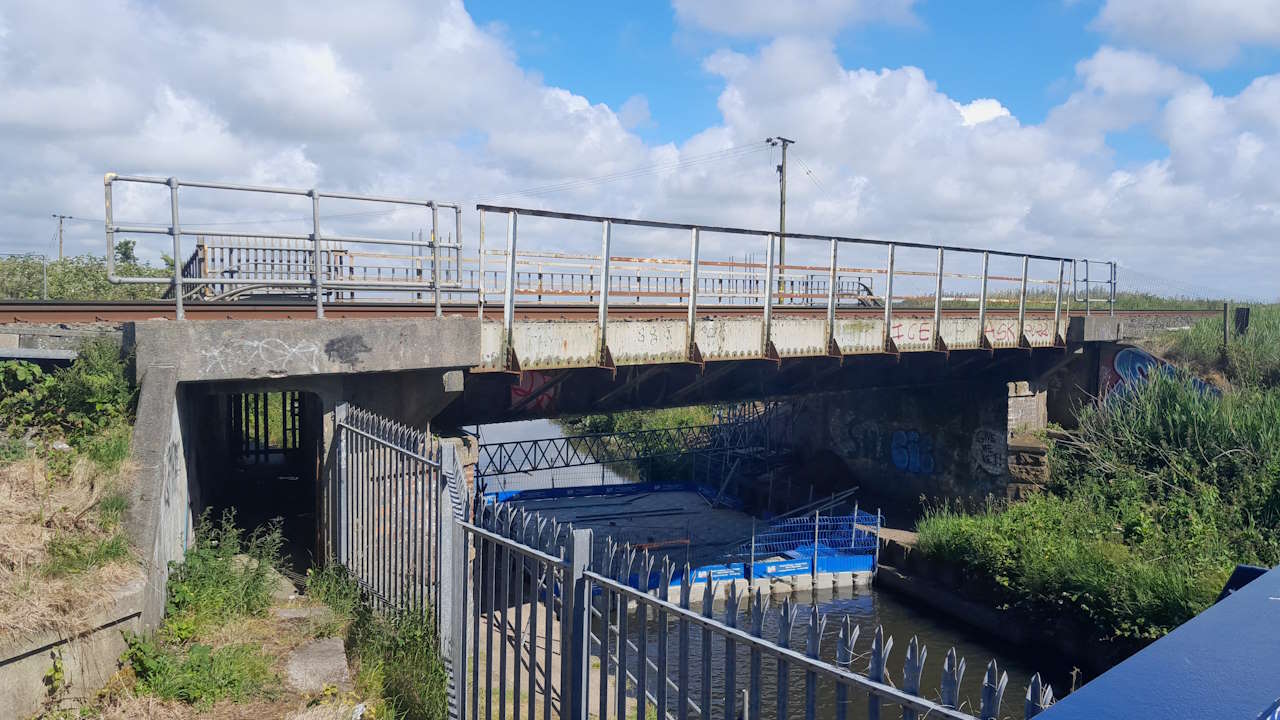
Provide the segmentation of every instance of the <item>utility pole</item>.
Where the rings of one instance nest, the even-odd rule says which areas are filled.
[[[779,221],[778,243],[779,291],[783,289],[785,282],[784,278],[785,258],[785,228],[786,206],[786,183],[787,147],[796,141],[780,136],[766,138],[770,146],[781,146],[781,162],[776,166],[780,182]]]
[[[72,216],[53,213],[51,217],[58,219],[58,259],[63,260],[63,221],[66,219],[74,219]]]

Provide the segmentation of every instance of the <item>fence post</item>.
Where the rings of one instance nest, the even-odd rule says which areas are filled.
[[[313,283],[315,295],[316,311],[316,318],[324,318],[323,297],[323,284],[322,275],[323,265],[321,257],[321,235],[319,215],[319,194],[314,188],[307,192],[312,202],[312,232],[311,236],[313,247]]]
[[[982,274],[979,297],[978,320],[978,348],[983,348],[986,344],[985,324],[986,318],[987,298],[989,271],[989,265],[990,253],[984,250],[982,258]]]
[[[834,237],[830,241],[830,263],[827,294],[826,343],[829,352],[835,344],[834,337],[835,311],[838,300],[838,274],[837,263],[839,242]]]
[[[183,295],[184,289],[182,270],[184,264],[181,255],[181,235],[179,219],[178,194],[178,181],[171,176],[166,182],[170,190],[171,220],[170,234],[172,238],[173,256],[173,279],[175,302],[175,318],[182,321],[185,316]]]
[[[696,310],[698,298],[699,254],[700,235],[697,227],[691,229],[690,250],[690,282],[688,296],[687,340],[686,353],[688,360],[695,360],[697,356],[695,352],[696,345],[695,336]]]
[[[565,686],[561,688],[561,720],[587,720],[586,694],[588,685],[590,636],[591,623],[590,614],[591,585],[583,573],[591,567],[592,543],[592,531],[588,529],[572,530],[568,547],[569,576],[563,587],[565,612],[562,618],[562,661],[565,667]]]
[[[774,250],[774,235],[769,233],[766,257],[766,273],[763,302],[763,322],[761,348],[762,357],[768,357],[771,338],[771,324],[773,304],[773,297],[774,263],[775,259]]]
[[[934,309],[933,314],[933,329],[932,346],[934,350],[943,350],[941,335],[941,318],[943,287],[944,257],[944,248],[939,247],[937,251],[937,262]]]
[[[440,277],[440,242],[438,222],[438,208],[433,200],[430,204],[431,210],[432,232],[431,240],[432,252],[432,282],[434,289],[434,308],[436,317],[442,316]]]
[[[886,286],[884,300],[884,323],[882,337],[882,348],[884,352],[891,353],[895,351],[891,335],[894,267],[895,261],[895,245],[891,242],[888,246]]]
[[[598,312],[598,334],[597,361],[601,366],[606,364],[608,351],[606,329],[607,331],[607,319],[609,288],[609,281],[611,246],[611,220],[603,220],[602,225],[601,256],[601,279]]]
[[[1222,319],[1222,324],[1223,330],[1222,341],[1222,351],[1224,358],[1227,354],[1229,345],[1229,332],[1228,328],[1229,318],[1229,302],[1223,302]]]
[[[1065,337],[1065,333],[1060,334],[1062,309],[1062,293],[1065,274],[1065,260],[1059,259],[1059,267],[1058,282],[1056,288],[1055,297],[1054,320],[1054,342],[1055,346],[1060,343],[1065,345],[1066,341]]]
[[[515,258],[517,238],[517,214],[510,210],[507,214],[508,219],[504,286],[504,311],[503,356],[502,361],[504,370],[512,368],[513,350],[513,338],[515,279]]]
[[[337,535],[338,563],[349,570],[349,531],[350,513],[347,481],[348,475],[347,444],[342,424],[346,421],[349,409],[348,403],[342,403],[336,406],[334,413],[334,437],[336,461],[337,465],[335,482],[336,498],[335,526]]]
[[[1020,285],[1018,316],[1018,328],[1017,347],[1023,347],[1027,345],[1025,334],[1025,325],[1029,261],[1029,257],[1024,255],[1023,258]]]

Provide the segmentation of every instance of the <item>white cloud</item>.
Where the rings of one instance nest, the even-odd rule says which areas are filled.
[[[679,21],[683,24],[725,35],[770,37],[788,34],[808,34],[831,35],[853,24],[880,21],[906,24],[916,22],[911,8],[916,0],[795,0],[791,2],[777,2],[769,0],[674,0],[673,4]]]
[[[618,117],[624,128],[630,130],[652,126],[653,122],[648,101],[644,95],[632,95],[620,107],[618,111]]]
[[[1093,25],[1121,40],[1161,52],[1171,57],[1186,59],[1211,67],[1223,66],[1234,59],[1244,46],[1280,47],[1280,4],[1272,0],[1108,0]]]
[[[5,251],[47,249],[50,211],[100,219],[105,171],[353,190],[471,202],[497,196],[520,205],[769,228],[776,223],[777,183],[764,138],[780,133],[796,139],[787,222],[791,229],[1119,258],[1131,267],[1182,283],[1274,297],[1275,238],[1280,230],[1280,75],[1259,78],[1235,96],[1218,96],[1201,80],[1145,53],[1105,48],[1076,65],[1076,91],[1040,124],[1025,124],[993,96],[962,103],[944,94],[920,68],[845,68],[828,38],[779,37],[748,53],[724,49],[708,54],[702,67],[719,82],[719,121],[678,143],[649,145],[633,131],[651,121],[643,94],[615,109],[527,73],[502,38],[476,25],[456,0],[442,0],[434,7],[392,3],[357,12],[348,4],[189,4],[161,7],[106,2],[92,17],[51,4],[7,6],[3,23],[25,31],[0,38],[0,242]],[[1107,137],[1138,126],[1169,148],[1167,158],[1118,167]],[[634,234],[618,230],[619,252],[685,254],[685,238]],[[193,219],[299,215],[245,200],[243,205],[197,207]],[[100,225],[69,225],[71,248],[96,252],[102,245]],[[378,231],[405,233],[420,228],[422,219],[394,216],[367,220]],[[591,250],[599,238],[588,228],[549,240],[564,249]],[[654,165],[661,169],[606,183],[586,181],[552,191],[545,186]],[[706,256],[762,251],[708,235]],[[91,39],[107,30],[131,52],[103,52]],[[137,211],[164,213],[164,197],[137,196]],[[710,152],[747,147],[729,159],[697,160]],[[474,239],[475,215],[469,211],[464,231]]]
[[[1003,117],[1011,117],[1011,112],[997,100],[989,98],[981,98],[966,104],[952,103],[960,113],[963,119],[963,124],[967,126],[973,126]]]

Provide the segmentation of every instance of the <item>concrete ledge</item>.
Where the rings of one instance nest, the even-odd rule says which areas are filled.
[[[118,590],[113,601],[94,614],[86,631],[68,634],[48,632],[0,643],[0,717],[9,718],[29,717],[40,711],[46,702],[64,699],[86,699],[92,697],[119,668],[119,659],[126,649],[124,632],[140,632],[145,581],[140,578]],[[44,679],[57,662],[62,663],[63,689],[53,696]]]
[[[152,320],[136,323],[137,355],[140,364],[170,364],[175,367],[177,382],[291,377],[328,374],[384,372],[440,368],[470,368],[480,364],[480,320],[475,318],[448,317],[436,318],[357,320],[336,319],[316,320],[229,320],[190,322]]]

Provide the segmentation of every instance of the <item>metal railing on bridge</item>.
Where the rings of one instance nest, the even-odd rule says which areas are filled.
[[[608,316],[620,298],[684,309],[691,339],[701,308],[757,308],[764,320],[766,340],[775,308],[805,307],[825,311],[829,326],[840,312],[856,309],[883,312],[886,348],[895,311],[933,311],[935,339],[944,310],[975,311],[983,326],[988,311],[1016,310],[1021,333],[1028,308],[1052,311],[1056,320],[1077,301],[1088,314],[1100,306],[1115,312],[1116,264],[1029,253],[806,233],[786,233],[794,248],[786,265],[775,262],[776,231],[592,215],[478,204],[479,232],[474,254],[463,252],[461,205],[431,200],[107,174],[105,184],[108,277],[114,283],[167,284],[180,318],[184,302],[289,294],[314,302],[316,315],[323,316],[325,306],[359,302],[431,302],[439,315],[444,304],[473,302],[482,318],[491,299],[501,299],[505,340],[509,348],[517,301],[579,305],[597,310],[602,354]],[[214,221],[183,228],[179,194],[182,189],[257,198],[277,196],[310,200],[305,233],[209,230],[209,225],[232,225],[252,221]],[[172,278],[118,276],[113,262],[116,235],[169,235],[175,264]],[[164,222],[117,224],[112,190],[119,184],[168,187],[168,212]],[[321,227],[353,216],[386,215],[411,223],[397,232],[372,235],[325,230]],[[599,254],[565,253],[552,249],[572,239],[578,227],[598,227]],[[505,248],[485,247],[485,218],[496,213],[506,217]],[[321,215],[321,199],[339,209],[341,204],[376,205],[383,210]],[[454,213],[452,240],[444,239],[438,213],[441,208]],[[551,225],[518,232],[518,219]],[[619,242],[636,242],[638,252],[619,253]],[[614,236],[624,228],[636,234],[631,237]],[[183,244],[186,238],[198,238],[195,248]],[[688,253],[671,254],[670,248],[680,246]]]
[[[591,533],[506,505],[484,505],[468,495],[457,455],[436,452],[436,439],[349,406],[339,421],[339,466],[331,500],[340,517],[338,527],[369,540],[338,539],[339,557],[377,607],[385,611],[433,609],[448,677],[450,716],[457,718],[532,718],[576,720],[659,716],[663,718],[845,718],[860,710],[877,719],[887,707],[905,718],[975,718],[958,709],[970,701],[983,719],[999,717],[1008,679],[993,660],[986,668],[976,700],[964,697],[965,661],[950,650],[943,661],[937,700],[926,699],[921,683],[928,651],[913,638],[908,644],[898,687],[889,680],[893,641],[877,627],[868,643],[847,616],[840,621],[833,648],[816,601],[805,612],[788,599],[775,612],[759,593],[745,599],[728,584],[702,583],[698,607],[692,582],[671,588],[676,569],[669,563],[657,569],[649,554],[611,543],[595,553]],[[1024,717],[1033,717],[1054,701],[1052,690],[1035,675],[1025,693]],[[651,576],[655,569],[665,581],[652,590],[636,588],[630,579]],[[803,698],[793,709],[793,693]]]

